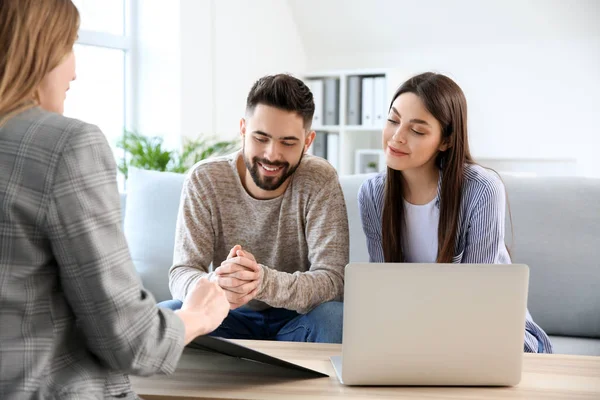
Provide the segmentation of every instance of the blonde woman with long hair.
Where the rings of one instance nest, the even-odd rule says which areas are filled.
[[[147,375],[173,372],[184,346],[195,337],[210,332],[220,325],[229,310],[229,304],[223,291],[216,283],[200,280],[187,297],[181,311],[174,312],[156,307],[153,296],[143,288],[133,266],[121,228],[115,163],[107,140],[96,126],[62,116],[64,100],[71,81],[76,78],[73,46],[77,36],[80,15],[70,0],[0,0],[0,398],[4,400],[23,399],[67,399],[136,398],[125,374]]]

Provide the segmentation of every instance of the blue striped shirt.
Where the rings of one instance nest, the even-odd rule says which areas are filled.
[[[455,255],[451,261],[454,263],[501,264],[510,264],[511,260],[504,241],[505,223],[505,191],[503,183],[497,175],[477,165],[466,165],[456,241]],[[383,172],[364,182],[359,191],[358,200],[363,229],[366,236],[370,262],[384,262],[382,243],[382,218],[386,173]],[[552,353],[552,346],[547,335],[533,320],[528,310],[526,316],[524,351],[529,352],[537,352]],[[441,182],[441,173],[438,185],[438,194],[435,200],[436,207],[439,207],[439,197]]]

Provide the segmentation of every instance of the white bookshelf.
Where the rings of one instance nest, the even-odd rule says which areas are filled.
[[[327,132],[328,139],[332,135],[337,135],[336,140],[330,141],[336,144],[336,148],[327,147],[327,158],[338,171],[339,175],[346,175],[364,172],[362,156],[369,162],[377,152],[372,153],[382,149],[382,130],[390,100],[398,86],[409,76],[397,70],[385,69],[318,71],[303,74],[302,79],[311,87],[314,80],[336,79],[338,92],[336,97],[337,107],[336,125],[324,124],[326,116],[325,110],[321,113],[322,117],[319,121],[313,121],[312,129],[318,133]],[[382,108],[383,120],[379,123],[364,125],[362,119],[362,111],[359,124],[350,124],[348,115],[349,103],[348,93],[349,89],[349,81],[350,77],[359,77],[361,83],[359,100],[362,108],[363,98],[363,79],[370,78],[384,78],[383,88],[378,87],[378,93],[383,89],[383,96],[377,99],[377,107],[373,106],[373,110]],[[316,90],[315,103],[322,102],[315,105],[325,107],[325,90],[321,88],[326,84],[317,83],[322,86]],[[327,107],[331,110],[331,102]]]

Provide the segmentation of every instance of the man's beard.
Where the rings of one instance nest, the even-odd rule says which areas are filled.
[[[297,169],[302,159],[304,152],[302,152],[300,158],[296,164],[290,167],[290,163],[279,161],[272,162],[264,158],[254,157],[250,161],[246,156],[244,147],[242,149],[242,154],[245,165],[257,187],[266,191],[273,191],[278,189]],[[262,176],[261,172],[262,168],[259,163],[271,168],[282,167],[280,174],[277,176]]]

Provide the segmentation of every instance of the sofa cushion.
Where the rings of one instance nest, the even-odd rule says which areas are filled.
[[[376,175],[374,172],[373,174],[346,175],[339,177],[347,209],[349,222],[350,246],[350,262],[369,262],[369,257],[366,242],[366,238],[363,231],[358,205],[358,192],[360,187],[365,180]]]
[[[568,178],[520,177],[504,176],[513,221],[514,235],[511,241],[508,211],[506,226],[506,240],[511,250],[513,262],[527,264],[530,268],[529,308],[534,319],[548,334],[569,336],[600,337],[600,180],[572,177]]]
[[[553,350],[555,354],[587,355],[590,356],[600,356],[600,339],[575,337],[555,336],[549,336],[553,346]]]
[[[151,171],[130,168],[127,184],[127,198],[125,204],[124,230],[128,243],[133,261],[145,288],[152,292],[158,302],[172,298],[168,286],[168,270],[172,264],[176,223],[179,203],[185,175],[180,174]]]

